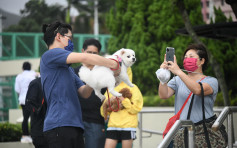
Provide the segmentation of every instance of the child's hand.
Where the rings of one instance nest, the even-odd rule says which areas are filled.
[[[122,101],[125,99],[122,95],[121,97],[117,97]]]

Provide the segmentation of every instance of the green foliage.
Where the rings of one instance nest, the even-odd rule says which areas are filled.
[[[222,93],[218,93],[216,97],[215,103],[214,106],[224,106],[224,102],[223,95]]]
[[[66,12],[66,9],[59,5],[55,5],[49,6],[45,3],[45,0],[29,0],[25,5],[25,7],[22,11],[21,9],[21,13],[23,17],[19,22],[17,25],[12,25],[3,31],[10,32],[41,32],[42,24],[53,23],[51,22],[57,20],[64,21]]]
[[[224,106],[224,101],[222,92],[219,92],[217,95],[215,102],[215,104],[213,105],[218,106]],[[230,101],[230,105],[233,106],[237,106],[237,97],[235,96],[233,96],[232,91],[232,90],[229,91]]]
[[[226,22],[227,22],[227,20],[226,16],[225,16],[220,8],[216,9],[214,6],[215,19],[215,23]]]
[[[144,96],[143,99],[144,105],[142,106],[172,106],[173,108],[174,104],[175,97],[173,95],[171,98],[167,99],[160,99],[158,95],[153,95],[151,96]]]
[[[22,132],[21,125],[17,124],[5,123],[0,123],[0,142],[18,141],[19,141],[22,135]]]
[[[211,51],[214,57],[219,63],[222,68],[221,71],[223,74],[225,78],[227,85],[228,90],[231,91],[232,91],[232,97],[235,97],[237,94],[237,76],[236,78],[237,72],[237,58],[235,58],[237,54],[237,49],[235,48],[237,45],[237,40],[231,39],[233,40],[215,40],[207,39],[209,40],[205,40],[205,43],[210,51]],[[209,67],[209,69],[207,71],[209,75],[214,76],[215,76],[213,72],[211,71],[211,67]]]
[[[76,1],[72,3],[73,7],[77,9],[80,13],[80,15],[76,17],[75,23],[73,25],[73,32],[76,33],[92,33],[93,35],[94,27],[94,1],[87,1],[87,3],[81,3],[81,1]],[[114,6],[115,2],[115,0],[99,0],[98,3],[98,9],[99,33],[102,34],[108,34],[108,31],[105,22],[105,15],[110,9],[110,8]]]

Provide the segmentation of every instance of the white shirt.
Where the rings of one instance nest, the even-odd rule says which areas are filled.
[[[23,72],[17,75],[15,82],[15,90],[19,95],[19,104],[21,105],[25,105],[25,102],[26,94],[28,90],[29,83],[34,79],[36,78],[36,72],[34,71],[24,70]]]

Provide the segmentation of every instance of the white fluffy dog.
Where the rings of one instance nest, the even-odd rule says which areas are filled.
[[[104,88],[108,88],[108,91],[114,96],[119,97],[123,95],[119,93],[114,90],[115,86],[116,86],[121,83],[121,81],[125,82],[128,86],[132,87],[134,86],[130,80],[127,74],[127,68],[131,66],[135,63],[136,60],[134,51],[130,49],[126,49],[122,48],[113,54],[112,56],[108,57],[109,58],[115,59],[119,61],[120,57],[121,59],[121,72],[119,76],[115,77],[113,71],[109,68],[102,66],[95,65],[93,69],[91,71],[88,67],[82,66],[79,72],[80,79],[94,89],[95,93],[101,100],[102,102],[105,98],[105,96],[101,94],[101,89]]]

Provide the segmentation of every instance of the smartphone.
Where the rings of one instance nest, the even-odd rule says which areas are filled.
[[[175,48],[171,47],[167,47],[166,50],[166,61],[173,61],[174,62]]]

